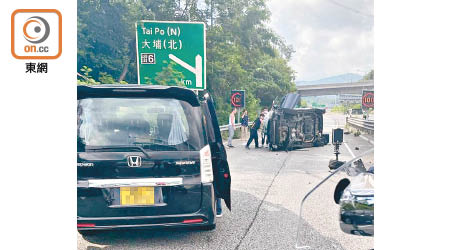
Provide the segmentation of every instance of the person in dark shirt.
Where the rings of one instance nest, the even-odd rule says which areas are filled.
[[[261,121],[262,122],[264,118],[264,114],[260,114],[260,116],[255,120],[250,128],[250,137],[247,143],[246,148],[249,149],[249,145],[251,144],[252,140],[255,140],[255,148],[259,148],[258,143],[258,134],[257,132],[261,125]]]
[[[248,135],[248,113],[246,109],[244,109],[243,114],[241,118],[241,139],[247,139]]]

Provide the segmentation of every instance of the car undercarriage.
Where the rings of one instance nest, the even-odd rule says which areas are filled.
[[[292,150],[292,149],[326,145],[329,141],[329,134],[323,134],[323,115],[326,110],[314,108],[296,108],[296,106],[299,102],[300,96],[294,93],[290,93],[283,98],[280,107],[274,106],[271,116],[268,123],[269,147],[272,150]]]

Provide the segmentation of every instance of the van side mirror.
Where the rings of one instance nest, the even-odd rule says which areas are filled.
[[[339,199],[340,211],[340,227],[343,232],[350,234],[365,236],[374,236],[374,199],[373,190],[366,190],[362,189],[356,190],[352,190],[349,185],[348,187],[344,189]],[[342,183],[340,182],[335,190],[338,190],[338,186]],[[336,191],[335,193],[335,200],[336,198]]]

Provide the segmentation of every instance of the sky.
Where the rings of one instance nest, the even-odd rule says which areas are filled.
[[[363,75],[373,69],[374,61],[374,48],[373,33],[374,29],[373,16],[373,0],[268,0],[267,5],[272,14],[271,19],[268,25],[289,44],[293,46],[295,51],[289,63],[296,72],[296,81],[309,81],[346,73],[354,73]]]

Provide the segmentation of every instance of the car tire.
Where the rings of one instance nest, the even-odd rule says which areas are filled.
[[[342,166],[345,162],[341,161],[331,160],[329,162],[329,169],[331,170],[335,170]]]

